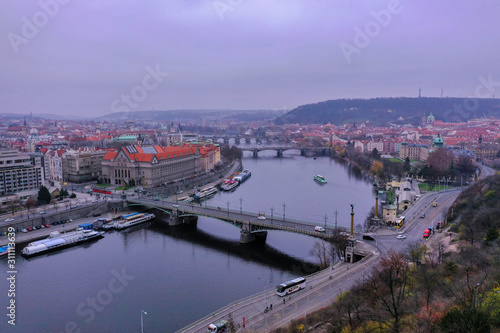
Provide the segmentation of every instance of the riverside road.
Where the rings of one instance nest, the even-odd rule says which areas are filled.
[[[292,320],[304,317],[315,311],[330,305],[339,294],[351,288],[357,281],[361,281],[378,263],[381,257],[386,255],[389,250],[404,251],[409,244],[417,242],[423,244],[427,241],[422,238],[423,231],[430,226],[436,226],[438,221],[442,221],[448,209],[460,193],[460,190],[452,190],[444,192],[429,192],[423,195],[405,212],[406,224],[399,233],[403,233],[407,238],[403,240],[396,239],[398,232],[394,230],[382,228],[377,232],[369,234],[376,240],[372,241],[360,241],[364,246],[368,246],[371,250],[371,254],[355,264],[343,263],[338,263],[331,267],[307,277],[307,287],[303,290],[283,298],[276,295],[275,286],[269,285],[266,291],[251,296],[234,302],[217,311],[178,331],[180,333],[205,332],[207,327],[210,323],[229,318],[230,313],[234,321],[238,332],[267,332],[287,324]],[[420,218],[422,214],[426,214],[424,218]],[[433,207],[435,201],[437,206]]]

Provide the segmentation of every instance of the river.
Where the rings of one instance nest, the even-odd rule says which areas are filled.
[[[16,326],[9,326],[7,314],[9,283],[4,277],[0,283],[0,297],[4,312],[0,332],[140,332],[141,309],[148,313],[142,315],[146,332],[173,332],[237,299],[271,288],[286,280],[313,272],[316,268],[312,263],[318,261],[309,254],[316,238],[282,231],[269,231],[266,245],[259,247],[239,244],[239,229],[230,224],[210,218],[200,217],[196,228],[165,226],[159,221],[124,231],[107,233],[104,239],[87,244],[28,259],[20,256],[21,245],[17,248],[15,290]],[[251,170],[252,176],[232,193],[220,192],[207,202],[211,205],[234,209],[264,213],[277,219],[283,216],[315,221],[320,225],[328,224],[335,225],[335,210],[338,210],[337,222],[339,226],[348,226],[350,222],[350,204],[355,203],[355,224],[362,224],[374,203],[371,182],[350,166],[325,157],[309,158],[300,156],[297,151],[285,152],[283,159],[275,157],[275,151],[260,152],[257,160],[246,154],[243,159],[243,167]],[[313,174],[322,174],[329,182],[323,186],[313,181]],[[3,273],[9,271],[6,258],[0,258],[0,267]]]

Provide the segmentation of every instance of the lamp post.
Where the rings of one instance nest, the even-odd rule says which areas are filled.
[[[285,201],[282,205],[283,209],[283,221],[285,221],[285,214],[286,204]]]
[[[271,212],[271,225],[273,222],[273,214],[274,210],[273,205],[270,210]]]
[[[243,200],[241,196],[239,200],[240,202],[240,214],[242,214],[242,204]]]
[[[145,312],[145,311],[141,309],[141,333],[144,333],[143,320],[143,314],[146,314],[147,316],[147,312]]]
[[[326,230],[326,222],[328,219],[327,215],[325,212],[324,221],[325,221],[324,226]]]
[[[227,216],[229,217],[229,209],[230,203],[228,200],[226,204],[227,204],[227,213],[228,215]]]

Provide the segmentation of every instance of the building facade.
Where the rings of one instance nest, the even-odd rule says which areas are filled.
[[[63,180],[69,182],[80,183],[93,180],[96,180],[100,178],[102,174],[102,161],[107,152],[102,150],[83,149],[81,150],[67,150],[62,156],[62,168]]]
[[[23,197],[22,193],[26,193],[32,190],[38,189],[43,183],[43,172],[41,166],[33,166],[31,159],[29,154],[21,153],[15,150],[0,150],[0,204],[5,205],[11,201],[19,199],[19,197]]]
[[[101,179],[102,183],[107,184],[119,185],[123,183],[128,186],[142,186],[145,188],[157,187],[172,181],[195,176],[211,169],[220,161],[220,150],[218,146],[209,144],[202,145],[190,144],[186,144],[181,146],[144,146],[132,145],[123,147],[119,150],[114,152],[108,152],[105,156],[102,162],[102,175]]]
[[[402,143],[401,145],[401,149],[399,154],[400,158],[405,159],[408,157],[411,161],[412,160],[426,161],[429,154],[429,148],[427,145],[417,144],[412,144]]]

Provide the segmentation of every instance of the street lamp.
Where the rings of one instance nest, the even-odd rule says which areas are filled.
[[[283,221],[285,221],[285,214],[286,204],[285,201],[282,205],[283,209]]]
[[[273,214],[274,210],[273,205],[270,210],[271,212],[271,225],[273,222]]]
[[[141,333],[144,333],[143,320],[143,314],[146,314],[147,316],[147,312],[145,312],[145,311],[141,309]]]
[[[242,214],[242,202],[243,200],[241,196],[239,200],[240,202],[240,214]]]
[[[229,207],[230,203],[228,200],[226,204],[227,204],[227,212],[229,218]]]

